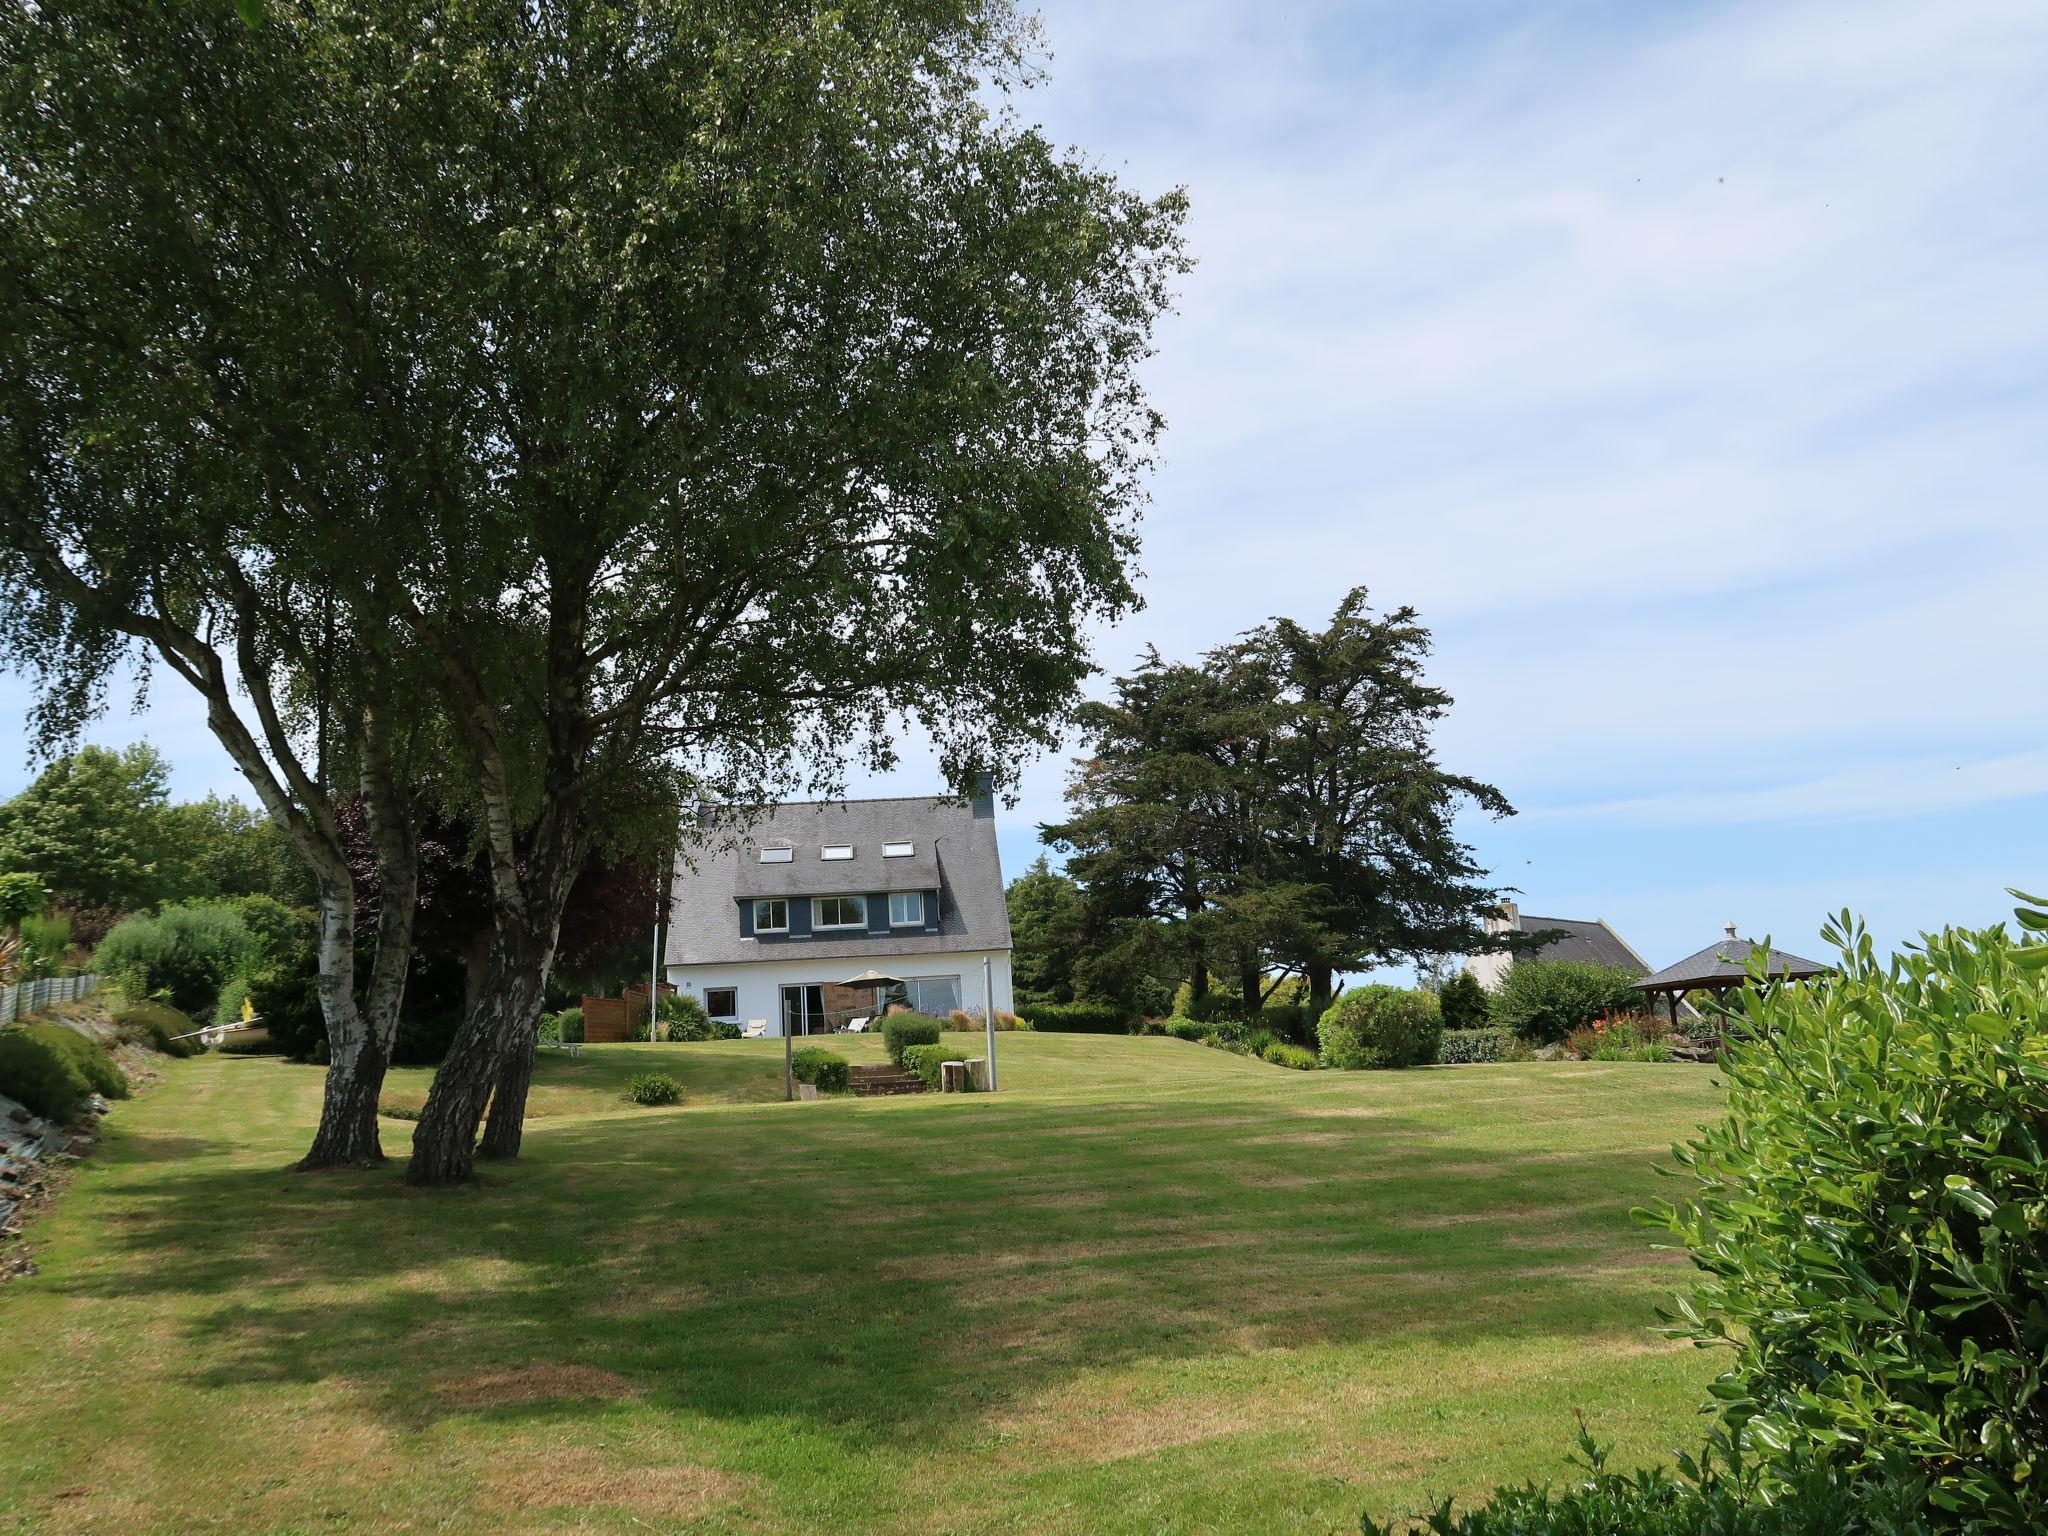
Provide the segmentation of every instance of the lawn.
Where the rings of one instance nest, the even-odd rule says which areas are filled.
[[[1295,1073],[1169,1039],[1003,1035],[1003,1094],[780,1104],[780,1043],[614,1046],[542,1061],[524,1160],[452,1195],[406,1190],[396,1174],[289,1174],[317,1108],[320,1073],[269,1059],[215,1055],[171,1066],[167,1083],[116,1110],[108,1143],[32,1235],[39,1274],[0,1287],[0,1531],[1334,1532],[1355,1530],[1359,1509],[1416,1510],[1442,1494],[1555,1470],[1579,1408],[1633,1460],[1689,1442],[1710,1359],[1650,1335],[1651,1307],[1685,1277],[1626,1217],[1659,1184],[1649,1164],[1717,1107],[1709,1072],[1678,1066],[1561,1063],[1356,1074]],[[626,1077],[657,1064],[684,1081],[683,1107],[640,1110],[620,1096]],[[426,1074],[401,1072],[386,1097],[418,1102]],[[387,1147],[402,1151],[411,1126],[387,1120]]]

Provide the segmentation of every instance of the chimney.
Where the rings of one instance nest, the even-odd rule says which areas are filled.
[[[1520,932],[1519,906],[1511,900],[1503,900],[1493,914],[1488,915],[1484,922],[1484,930],[1487,935]]]
[[[1737,926],[1735,922],[1731,920],[1724,924],[1724,931],[1727,941],[1732,942],[1736,941],[1738,936]]]

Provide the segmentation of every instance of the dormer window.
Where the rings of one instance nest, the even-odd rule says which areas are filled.
[[[867,919],[865,897],[856,895],[812,898],[812,925],[814,930],[857,928],[865,928]]]
[[[753,930],[756,934],[773,933],[786,933],[788,929],[788,911],[786,899],[761,899],[753,902]]]
[[[823,845],[820,850],[821,859],[827,861],[840,861],[851,860],[854,856],[855,851],[852,845]]]
[[[884,858],[894,858],[909,857],[914,854],[914,844],[908,841],[890,841],[882,844],[882,854]]]
[[[792,862],[794,857],[793,845],[786,844],[764,844],[758,850],[758,861],[763,864]]]

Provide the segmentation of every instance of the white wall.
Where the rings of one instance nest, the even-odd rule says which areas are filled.
[[[667,966],[665,979],[702,1001],[707,988],[733,987],[739,992],[734,1020],[767,1019],[770,1034],[779,1035],[782,1027],[781,986],[839,983],[869,968],[903,978],[958,976],[961,1007],[974,1010],[983,1007],[982,959],[992,961],[995,1007],[999,1013],[1015,1009],[1009,951],[978,950],[955,953],[890,954],[878,943],[872,955],[828,960],[797,955],[784,959],[716,965]]]

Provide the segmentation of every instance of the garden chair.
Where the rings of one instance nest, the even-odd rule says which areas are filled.
[[[742,1038],[749,1039],[759,1039],[766,1038],[768,1030],[768,1021],[764,1019],[749,1019],[742,1030]]]
[[[862,1016],[849,1021],[845,1028],[845,1032],[852,1033],[861,1033],[868,1032],[870,1028],[871,1016]]]

